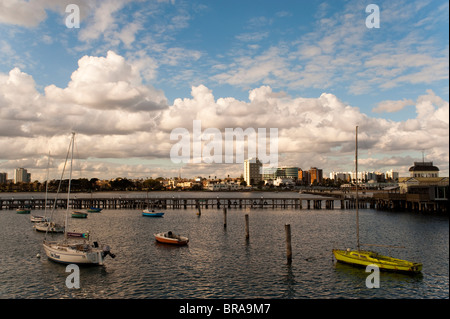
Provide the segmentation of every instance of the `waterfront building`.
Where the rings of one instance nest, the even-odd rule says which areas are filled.
[[[295,180],[294,182],[293,178],[287,178],[279,177],[273,181],[273,185],[279,187],[277,186],[282,186],[291,187],[295,186]]]
[[[249,186],[256,186],[261,180],[262,182],[262,163],[257,159],[259,158],[251,158],[244,161],[244,179],[246,182],[248,187]]]
[[[264,167],[263,170],[263,179],[266,180],[274,180],[278,178],[289,178],[297,182],[299,173],[299,168],[297,167]]]
[[[423,177],[427,178],[427,177],[431,178],[435,177],[439,177],[439,170],[440,169],[435,166],[433,166],[433,162],[414,162],[414,166],[413,166],[409,168],[410,176],[411,177]]]
[[[14,183],[25,182],[25,183],[30,182],[31,182],[31,174],[27,172],[27,170],[23,168],[17,168],[14,172]]]
[[[297,167],[280,167],[279,169],[282,173],[283,174],[278,177],[283,177],[292,179],[292,180],[296,181],[298,180],[298,176],[299,168]]]

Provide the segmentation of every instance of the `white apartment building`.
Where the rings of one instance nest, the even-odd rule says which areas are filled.
[[[246,182],[248,187],[249,186],[254,186],[258,184],[258,182],[262,181],[262,163],[257,159],[259,158],[251,158],[244,161],[244,179]]]
[[[14,172],[14,183],[23,182],[28,183],[26,182],[31,182],[31,174],[27,172],[27,170],[23,168],[17,168]]]

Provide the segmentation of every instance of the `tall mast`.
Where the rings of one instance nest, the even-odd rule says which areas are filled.
[[[48,159],[47,169],[46,180],[45,203],[44,214],[44,218],[48,218],[46,216],[47,212],[47,208],[48,192],[49,174],[50,156],[50,152],[49,150]]]
[[[67,205],[66,215],[65,228],[65,238],[67,238],[67,234],[68,216],[69,206],[71,185],[72,173],[73,160],[74,142],[75,136],[75,132],[72,132],[71,149],[71,154],[70,169],[68,186]]]
[[[359,208],[358,179],[358,126],[356,126],[356,131],[355,160],[356,188],[356,228],[357,244],[357,248],[358,252],[360,250],[359,231]]]

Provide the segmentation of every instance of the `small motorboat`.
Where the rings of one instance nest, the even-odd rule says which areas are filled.
[[[164,213],[162,212],[158,212],[150,211],[146,209],[144,211],[143,209],[142,215],[148,217],[163,217]]]
[[[102,211],[102,208],[90,207],[91,208],[87,209],[87,212],[94,213],[98,213]]]
[[[74,218],[87,218],[87,216],[88,214],[84,212],[77,211],[73,211],[71,215],[73,219]]]
[[[28,214],[32,211],[30,209],[24,208],[20,208],[16,210],[16,213],[19,214]]]
[[[162,243],[178,245],[184,245],[188,244],[189,240],[187,237],[182,236],[173,234],[170,230],[166,233],[162,233],[154,234],[156,241]]]

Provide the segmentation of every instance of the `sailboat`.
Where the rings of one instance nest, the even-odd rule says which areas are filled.
[[[48,258],[53,261],[61,263],[72,264],[80,264],[103,265],[105,257],[109,255],[113,258],[116,256],[110,252],[110,247],[107,245],[100,246],[98,242],[91,242],[88,233],[74,233],[67,232],[68,215],[71,183],[72,173],[73,153],[75,138],[75,133],[72,133],[72,137],[69,146],[63,171],[63,175],[68,160],[69,152],[71,152],[70,169],[68,188],[67,203],[65,225],[64,240],[60,241],[48,241],[44,238],[43,247]]]
[[[49,171],[50,161],[50,151],[48,157],[47,173],[46,186],[45,203],[44,216],[34,216],[36,215],[31,216],[31,221],[35,223],[32,227],[37,231],[55,233],[62,233],[66,230],[65,229],[64,225],[61,225],[57,223],[50,221],[50,217],[47,217],[47,211],[48,189]],[[56,198],[55,200],[55,205],[56,203]]]
[[[47,176],[45,188],[45,201],[44,216],[40,216],[34,215],[30,218],[31,222],[34,223],[33,228],[38,231],[44,232],[55,233],[64,233],[64,226],[50,221],[50,217],[47,217],[47,210],[48,188],[48,174],[50,166],[50,151],[48,154],[47,172]],[[56,204],[56,199],[55,202]]]
[[[356,182],[356,224],[357,246],[357,250],[352,250],[349,248],[345,250],[333,249],[332,251],[337,261],[355,266],[359,266],[366,267],[370,265],[376,265],[380,270],[413,273],[418,273],[422,271],[422,264],[378,254],[377,252],[366,250],[360,250],[359,229],[359,212],[358,208],[359,204],[358,199],[358,126],[356,126],[356,141],[355,160]],[[371,245],[374,246],[384,246],[382,245]]]

